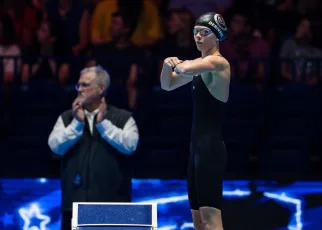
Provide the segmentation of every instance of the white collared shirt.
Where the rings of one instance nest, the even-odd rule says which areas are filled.
[[[92,113],[91,113],[86,110],[84,110],[85,114],[86,117],[89,124],[89,126],[91,134],[93,134],[93,127],[95,115],[97,115],[99,111],[99,109],[94,110]]]
[[[118,128],[110,121],[106,119],[95,125],[102,138],[115,148],[120,152],[126,154],[132,154],[136,149],[138,144],[139,136],[138,128],[134,119],[130,117],[122,129]],[[66,128],[64,124],[61,116],[60,115],[50,135],[48,140],[48,144],[51,150],[58,155],[63,156],[79,139],[82,135],[85,122],[80,122],[74,118],[70,124]],[[97,109],[91,113],[85,110],[85,115],[88,122],[91,133],[93,133],[94,123],[94,118],[98,111]]]

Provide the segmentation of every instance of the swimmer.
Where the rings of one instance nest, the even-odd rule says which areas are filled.
[[[188,195],[195,229],[199,230],[203,229],[210,230],[223,230],[222,215],[221,216],[222,204],[223,177],[225,172],[226,162],[226,149],[222,137],[221,130],[224,117],[229,96],[230,74],[230,63],[219,53],[219,43],[227,37],[227,27],[222,16],[214,12],[209,12],[200,16],[196,21],[193,31],[193,35],[198,50],[201,51],[201,57],[197,59],[189,61],[184,61],[180,60],[176,57],[169,57],[164,60],[163,68],[161,74],[161,87],[168,92],[191,82],[191,89],[193,104],[193,115],[190,148],[190,156],[187,177],[188,191]]]

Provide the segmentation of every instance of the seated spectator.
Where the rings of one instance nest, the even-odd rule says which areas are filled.
[[[162,68],[163,62],[164,59],[171,56],[176,56],[183,60],[189,59],[193,59],[200,55],[200,51],[196,47],[192,32],[193,30],[195,19],[191,12],[185,9],[175,9],[169,12],[168,17],[166,21],[165,38],[159,41],[153,48],[153,55],[158,61],[158,67],[156,68],[159,72],[153,73],[157,76],[160,76],[160,72]]]
[[[10,85],[14,80],[14,76],[19,72],[20,68],[20,64],[19,59],[13,58],[17,56],[19,57],[21,52],[19,47],[16,42],[15,30],[14,26],[13,21],[9,15],[5,15],[0,18],[0,56],[4,58],[0,59],[2,63],[0,64],[2,68],[0,68],[3,82],[5,87]],[[6,56],[10,56],[7,59]]]
[[[111,76],[111,90],[120,89],[125,88],[128,95],[126,108],[134,109],[136,105],[137,91],[136,85],[138,76],[141,72],[142,63],[144,58],[144,54],[142,50],[131,42],[130,38],[134,29],[132,26],[131,19],[125,12],[117,12],[112,15],[112,19],[109,30],[110,31],[109,36],[111,36],[112,40],[111,42],[104,43],[95,47],[92,53],[96,61],[91,61],[89,65],[94,66],[98,64],[107,70]],[[118,95],[118,102],[113,102],[113,104],[120,103],[121,98],[121,91],[117,91]],[[110,97],[112,100],[114,94],[110,92]],[[116,104],[120,107],[124,107],[124,105]]]
[[[133,27],[135,26],[135,30],[131,36],[131,41],[135,44],[139,46],[150,46],[154,44],[157,40],[161,38],[161,28],[159,14],[158,10],[155,4],[149,0],[128,1],[126,0],[104,0],[97,4],[96,8],[93,15],[92,22],[92,32],[91,30],[93,44],[96,45],[100,44],[104,42],[108,42],[112,40],[111,36],[108,32],[108,28],[110,28],[112,14],[117,11],[126,11],[131,18],[131,22]]]
[[[296,8],[296,1],[298,0],[279,0],[274,2],[274,13],[273,11],[271,15],[273,26],[273,32],[275,39],[272,45],[272,51],[274,56],[279,56],[279,54],[281,47],[285,40],[287,40],[292,34],[296,26],[296,22],[300,19],[300,15],[297,9]]]
[[[99,2],[101,0],[90,0],[86,5],[81,17],[79,24],[79,39],[78,44],[74,45],[72,49],[73,49],[73,53],[75,56],[87,54],[89,53],[92,47],[91,38],[91,21],[93,14],[94,10]]]
[[[81,21],[84,12],[84,8],[79,2],[72,0],[61,0],[49,2],[47,6],[48,21],[53,25],[55,25],[56,33],[57,31],[55,47],[60,56],[69,56],[73,55],[78,56],[87,46],[86,42],[80,43],[80,30],[79,25]]]
[[[317,62],[310,60],[305,60],[311,58],[322,58],[322,51],[311,45],[311,42],[313,38],[310,27],[310,21],[306,18],[302,18],[299,22],[296,29],[295,34],[289,39],[285,41],[281,49],[280,57],[286,59],[291,59],[291,62],[287,61],[283,61],[281,65],[281,73],[283,80],[290,81],[294,80],[297,81],[301,81],[302,73],[305,78],[307,84],[315,84],[320,76],[316,76],[319,72],[317,68],[318,67]],[[321,70],[320,73],[321,76]]]
[[[256,81],[262,82],[264,75],[264,62],[257,62],[255,58],[268,58],[270,53],[270,48],[268,42],[263,39],[255,33],[252,33],[252,28],[250,24],[249,19],[246,13],[242,12],[236,12],[232,18],[228,32],[228,37],[220,45],[220,49],[221,53],[225,58],[230,59],[232,74],[233,78],[238,78],[243,80]],[[250,62],[249,59],[255,59],[254,62]]]
[[[13,0],[14,1],[9,1],[7,2],[8,6],[3,9],[11,18],[13,20],[14,28],[15,28],[16,42],[19,45],[19,47],[22,42],[22,37],[23,23],[23,14],[24,8],[20,5],[22,4],[18,4],[18,2]]]
[[[322,1],[318,0],[298,0],[298,3],[297,8],[301,15],[304,16],[308,16],[310,21],[310,26],[312,31],[313,37],[312,44],[320,49],[322,49],[322,41],[321,43],[322,37],[322,32],[321,34],[322,26],[322,18],[321,14],[322,10]]]
[[[165,36],[162,40],[158,41],[154,48],[154,55],[164,58],[175,55],[180,57],[193,58],[200,54],[196,47],[192,33],[194,25],[195,19],[191,12],[185,9],[174,9],[168,13],[168,16],[166,22]]]
[[[22,27],[27,29],[31,30],[32,33],[36,34],[36,32],[39,28],[42,22],[45,18],[46,17],[45,10],[44,0],[26,0],[27,4],[23,11],[23,19],[22,23],[23,23]]]
[[[48,21],[44,21],[41,25],[37,32],[37,39],[28,45],[24,46],[23,63],[22,74],[22,82],[25,88],[30,80],[36,80],[55,81],[56,75],[58,78],[58,82],[63,86],[66,84],[68,75],[65,74],[66,68],[62,62],[49,57],[56,56],[55,47],[55,43],[56,39],[54,35],[55,34],[54,30],[52,26]],[[28,34],[28,30],[24,32]]]

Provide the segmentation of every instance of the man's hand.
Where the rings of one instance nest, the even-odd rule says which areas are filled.
[[[164,64],[171,68],[175,68],[178,64],[182,63],[183,61],[178,59],[177,57],[169,57],[164,60]]]
[[[84,122],[85,118],[85,114],[82,103],[80,98],[78,98],[80,97],[76,98],[72,105],[73,115],[79,122]]]
[[[96,122],[97,120],[97,124],[103,121],[106,115],[107,111],[107,107],[106,102],[104,97],[103,96],[102,101],[99,107],[99,111],[97,115]]]

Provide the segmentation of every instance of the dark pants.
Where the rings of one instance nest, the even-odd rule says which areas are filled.
[[[61,229],[62,230],[71,230],[71,223],[72,213],[71,211],[69,212],[63,212],[62,214]]]

